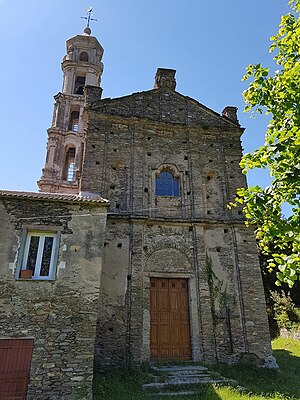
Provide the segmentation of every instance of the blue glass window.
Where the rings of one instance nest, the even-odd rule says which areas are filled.
[[[179,196],[179,179],[175,178],[174,177],[172,173],[167,171],[162,171],[156,179],[156,187],[155,194],[158,196]]]

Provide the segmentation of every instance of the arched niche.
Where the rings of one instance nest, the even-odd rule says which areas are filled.
[[[82,51],[79,56],[79,60],[81,61],[88,62],[89,58],[88,53],[86,51]]]

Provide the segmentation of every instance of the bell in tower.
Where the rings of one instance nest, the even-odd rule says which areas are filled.
[[[47,152],[45,166],[42,171],[42,178],[37,182],[40,191],[47,192],[79,193],[79,184],[82,167],[82,158],[84,153],[85,137],[83,120],[84,96],[84,87],[87,85],[96,86],[100,86],[103,69],[102,58],[104,50],[96,38],[91,35],[91,30],[88,25],[91,19],[91,10],[90,8],[87,27],[84,30],[83,34],[74,36],[66,41],[66,49],[67,53],[64,57],[62,62],[63,80],[62,92],[54,96],[55,101],[52,124],[48,131]]]

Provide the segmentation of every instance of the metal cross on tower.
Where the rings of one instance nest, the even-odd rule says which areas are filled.
[[[97,21],[97,19],[91,18],[92,14],[92,7],[90,7],[87,11],[87,17],[81,17],[82,19],[86,19],[87,21],[87,26],[89,29],[90,25],[90,21]]]

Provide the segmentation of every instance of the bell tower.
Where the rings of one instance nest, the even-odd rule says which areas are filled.
[[[67,53],[64,57],[62,62],[63,80],[62,92],[54,96],[55,102],[52,122],[51,126],[48,130],[48,137],[46,159],[41,178],[37,183],[40,191],[45,192],[79,193],[79,184],[81,173],[85,142],[85,133],[82,115],[84,106],[84,86],[89,85],[99,87],[103,70],[102,58],[104,50],[96,38],[91,35],[91,29],[89,28],[90,16],[89,14],[88,25],[84,30],[83,34],[74,36],[66,41],[66,49]]]

